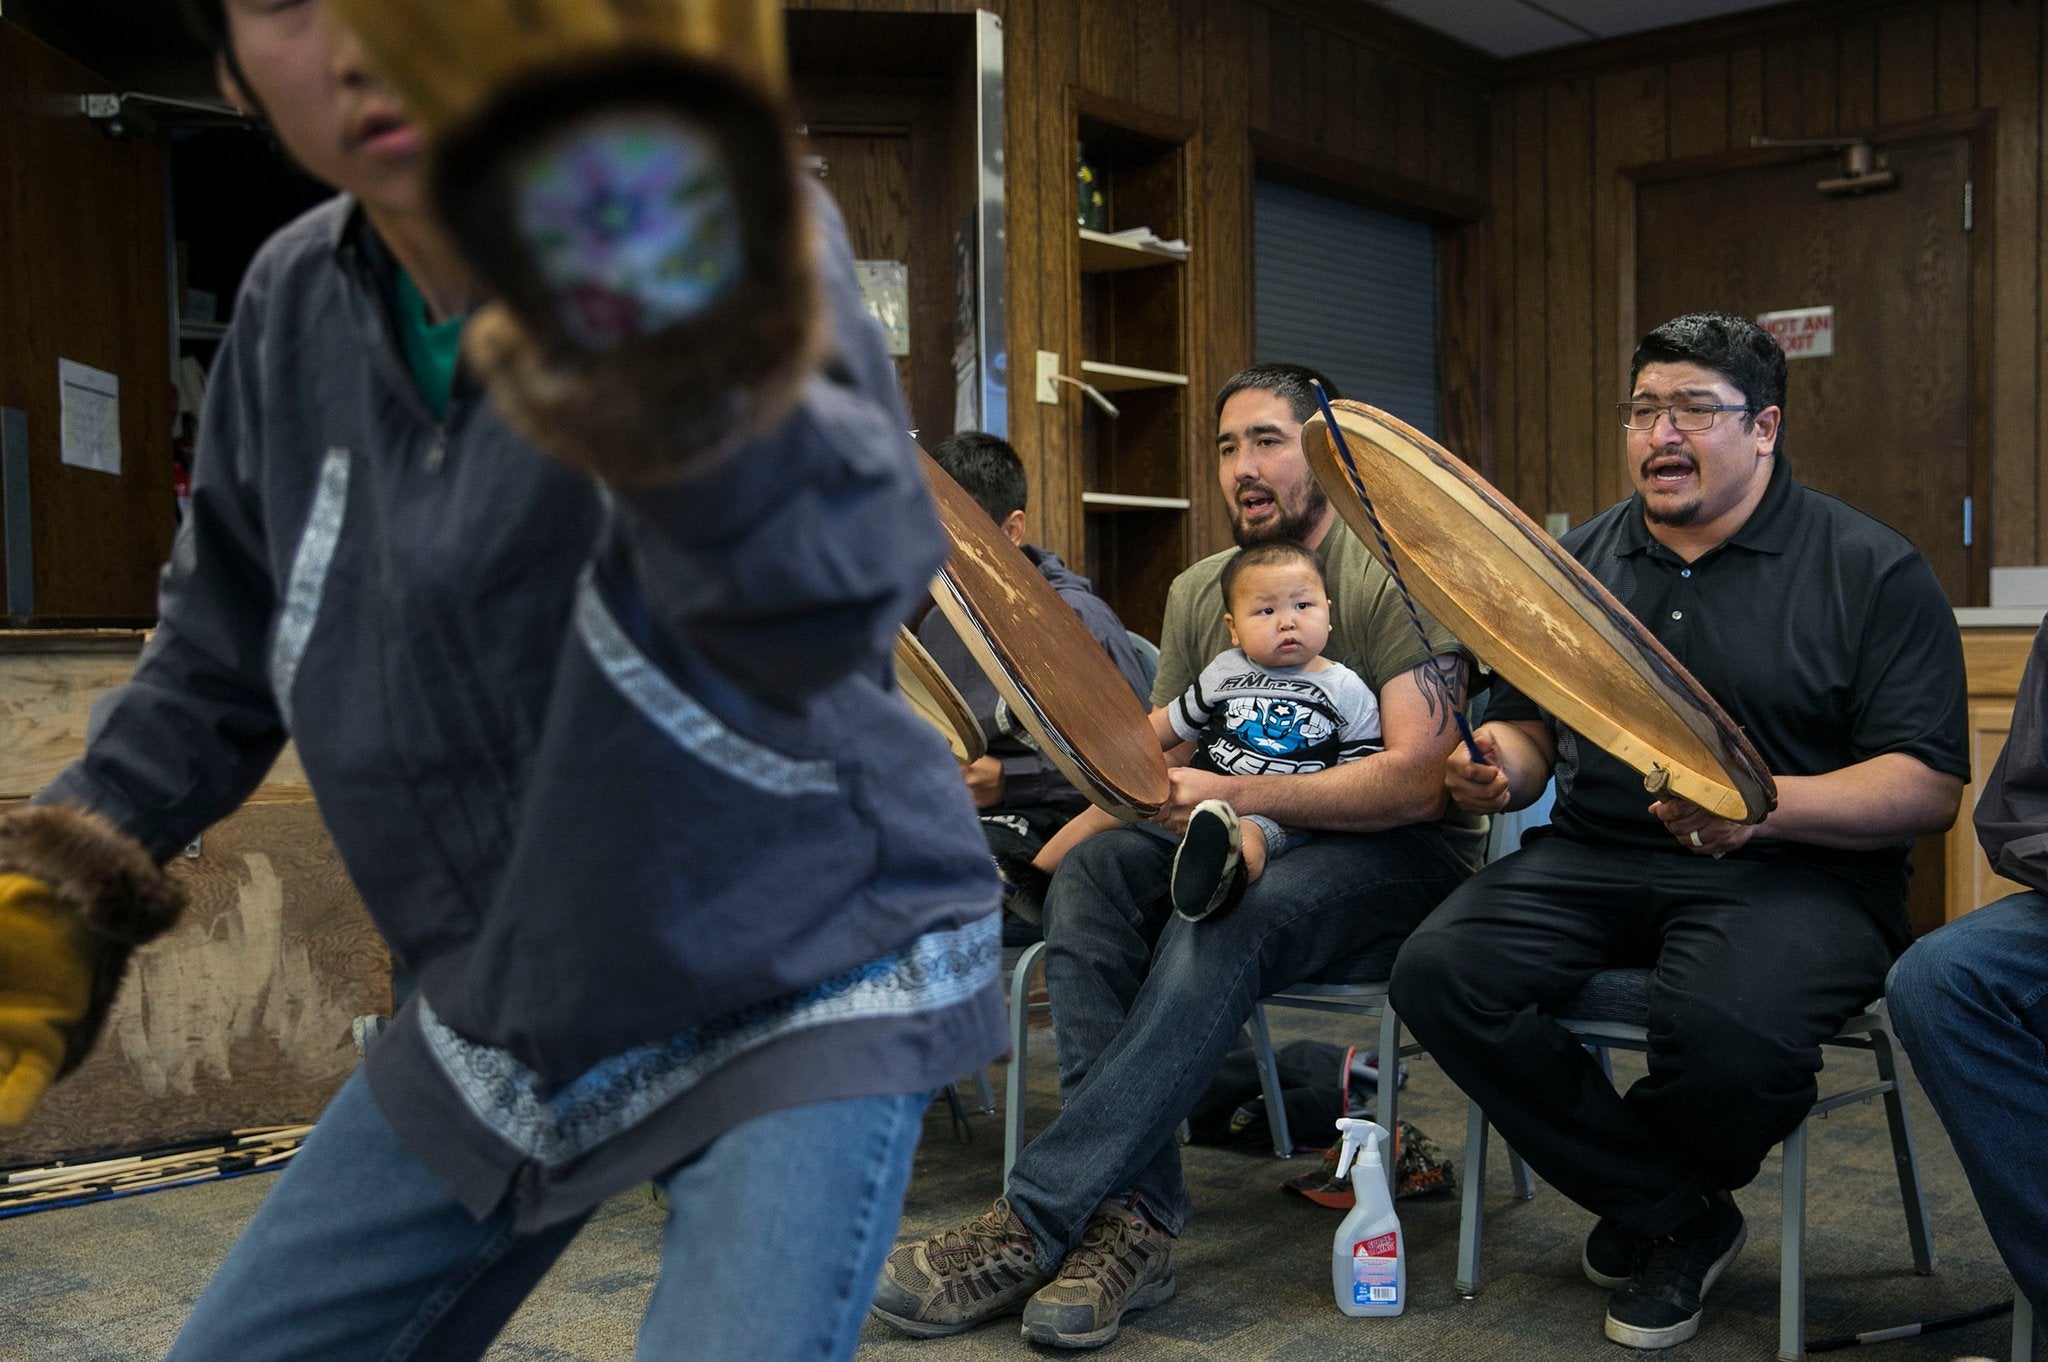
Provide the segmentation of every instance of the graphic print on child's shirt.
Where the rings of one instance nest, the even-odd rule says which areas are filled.
[[[1191,765],[1229,775],[1296,774],[1316,771],[1381,749],[1377,704],[1368,685],[1352,670],[1337,664],[1311,673],[1299,668],[1265,669],[1252,664],[1242,651],[1233,649],[1212,660],[1189,690],[1174,701],[1169,714],[1177,734],[1198,744]]]

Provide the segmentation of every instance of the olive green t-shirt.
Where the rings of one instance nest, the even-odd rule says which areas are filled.
[[[1421,616],[1431,645],[1426,651],[1393,580],[1342,520],[1336,521],[1316,551],[1332,599],[1332,633],[1324,655],[1355,670],[1377,695],[1395,678],[1439,654],[1456,654],[1471,662],[1470,654],[1449,631],[1425,613]],[[1231,646],[1220,586],[1222,568],[1240,551],[1234,547],[1203,559],[1181,573],[1170,586],[1162,627],[1161,654],[1152,695],[1154,708],[1164,706],[1183,693],[1211,660]],[[1486,820],[1452,809],[1443,821],[1443,830],[1458,841],[1460,850],[1475,852],[1485,833]]]

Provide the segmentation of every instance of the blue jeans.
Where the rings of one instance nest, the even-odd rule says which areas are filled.
[[[216,1274],[174,1344],[167,1362],[464,1362],[477,1358],[579,1230],[587,1215],[526,1236],[512,1233],[506,1208],[479,1223],[467,1214],[397,1140],[358,1071],[342,1088]],[[852,1356],[880,1266],[893,1240],[929,1093],[844,1100],[782,1111],[742,1124],[660,1179],[670,1202],[661,1248],[662,1271],[640,1324],[637,1359],[845,1359]]]
[[[1919,941],[1895,964],[1886,988],[1893,1024],[1960,1158],[1991,1235],[2018,1286],[2038,1308],[2048,1302],[2048,1086],[2048,896],[2026,891],[1970,913]]]
[[[1397,944],[1471,869],[1433,825],[1370,833],[1320,833],[1270,868],[1231,911],[1196,923],[1173,915],[1168,888],[1174,845],[1131,825],[1088,839],[1063,862],[1045,898],[1046,974],[1060,1059],[1061,1113],[1021,1153],[1007,1185],[1010,1204],[1037,1239],[1040,1265],[1049,1271],[1075,1246],[1090,1214],[1105,1198],[1136,1194],[1148,1219],[1171,1234],[1180,1234],[1191,1212],[1175,1136],[1260,998],[1305,979],[1387,977]]]

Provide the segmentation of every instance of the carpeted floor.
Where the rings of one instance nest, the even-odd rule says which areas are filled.
[[[1578,1275],[1578,1250],[1591,1218],[1545,1187],[1528,1203],[1515,1202],[1498,1142],[1489,1178],[1484,1290],[1470,1302],[1452,1290],[1459,1208],[1455,1196],[1400,1203],[1409,1245],[1410,1309],[1396,1320],[1348,1320],[1331,1303],[1327,1255],[1339,1214],[1279,1193],[1278,1184],[1304,1162],[1197,1147],[1186,1152],[1198,1217],[1175,1249],[1180,1293],[1162,1308],[1132,1317],[1107,1354],[1131,1362],[1218,1358],[1246,1362],[1343,1362],[1354,1359],[1532,1362],[1627,1358],[1599,1332],[1605,1297]],[[153,1362],[165,1351],[189,1305],[273,1179],[255,1177],[0,1221],[0,1362]],[[1912,1274],[1881,1107],[1871,1102],[1826,1117],[1811,1137],[1808,1328],[1813,1339],[1898,1324],[2007,1299],[2011,1293],[1945,1138],[1915,1089],[1916,1131],[1940,1260],[1934,1277]],[[605,1206],[488,1354],[492,1362],[586,1362],[632,1358],[635,1322],[657,1268],[658,1211],[643,1191]],[[1750,1220],[1750,1243],[1715,1291],[1699,1338],[1665,1355],[1675,1361],[1776,1357],[1779,1175],[1776,1157],[1737,1199]],[[929,1116],[905,1215],[905,1233],[921,1232],[980,1208],[999,1191],[1001,1117],[975,1114],[970,1142],[960,1143],[941,1104]],[[870,1321],[858,1353],[863,1362],[967,1362],[1058,1355],[1022,1342],[1012,1319],[949,1340],[910,1341]],[[1855,1350],[1858,1362],[2009,1356],[2009,1319]],[[1416,1062],[1401,1110],[1458,1159],[1465,1103],[1426,1058]],[[1054,1110],[1052,1038],[1033,1034],[1033,1127]],[[1275,1017],[1280,1035],[1361,1039],[1344,1019]]]

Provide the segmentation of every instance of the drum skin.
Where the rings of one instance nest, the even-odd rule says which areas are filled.
[[[1558,720],[1642,774],[1652,794],[1674,793],[1725,819],[1759,823],[1776,804],[1775,782],[1756,748],[1706,690],[1590,572],[1478,474],[1421,432],[1367,404],[1340,399],[1331,403],[1351,460],[1343,460],[1319,412],[1304,425],[1303,445],[1321,486],[1364,545],[1403,581],[1416,600],[1483,661]]]
[[[894,651],[895,676],[913,709],[946,739],[956,758],[964,767],[986,754],[986,742],[980,726],[963,697],[908,628],[900,628]]]
[[[933,598],[1025,730],[1066,778],[1095,804],[1124,819],[1149,818],[1168,798],[1167,766],[1146,712],[1111,660],[1074,611],[979,506],[929,455],[921,455],[926,477],[952,548],[932,587]]]

